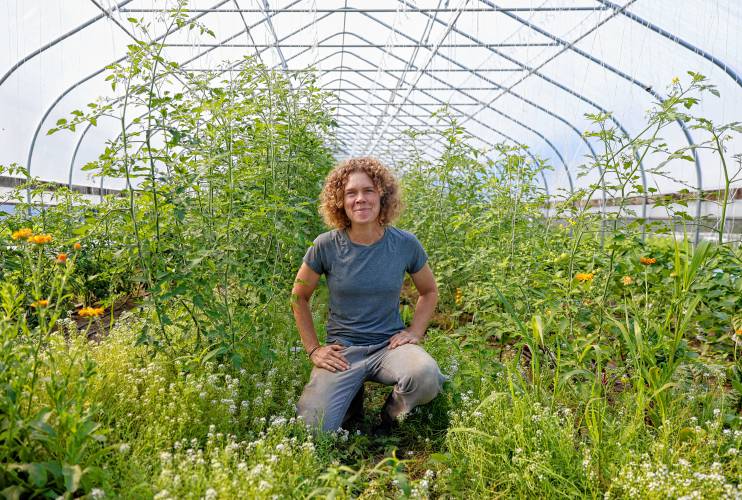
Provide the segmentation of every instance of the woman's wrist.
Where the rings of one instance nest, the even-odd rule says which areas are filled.
[[[419,339],[420,339],[424,338],[425,334],[425,330],[421,331],[415,329],[409,328],[407,328],[403,330]]]
[[[319,344],[308,350],[308,356],[310,360],[314,352],[320,348],[322,346],[320,345]]]

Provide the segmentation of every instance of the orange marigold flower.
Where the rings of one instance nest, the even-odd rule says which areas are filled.
[[[742,329],[737,329],[735,332],[736,335],[741,336],[742,336]]]
[[[75,242],[73,245],[73,249],[75,250],[79,250],[83,247],[82,246],[79,242]]]
[[[656,263],[656,258],[650,257],[642,257],[639,259],[641,264],[646,265],[651,265]]]
[[[627,275],[622,278],[622,281],[623,285],[628,286],[632,284],[633,284],[634,281],[632,277]]]
[[[582,282],[592,281],[594,277],[594,273],[578,273],[574,276],[576,280]]]
[[[78,311],[79,317],[95,317],[99,316],[103,314],[105,309],[102,307],[97,308],[91,307],[84,307]]]
[[[62,264],[66,262],[68,258],[68,256],[66,253],[62,252],[57,255],[56,262]]]
[[[33,235],[29,237],[27,241],[39,245],[46,244],[51,242],[54,238],[49,234],[39,234],[37,235]]]
[[[30,228],[22,228],[16,231],[15,231],[11,234],[11,238],[14,240],[18,240],[20,239],[25,240],[32,236],[33,232]]]
[[[49,302],[47,299],[39,299],[31,304],[31,307],[37,308],[46,307],[48,306]]]

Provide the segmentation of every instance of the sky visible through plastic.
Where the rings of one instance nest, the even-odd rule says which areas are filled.
[[[721,99],[708,95],[695,112],[720,124],[742,119],[742,3],[735,0],[545,0],[523,1],[410,0],[346,1],[191,0],[189,13],[216,33],[216,38],[184,30],[168,37],[164,56],[198,72],[256,53],[267,66],[287,71],[316,67],[319,86],[335,91],[339,158],[372,153],[390,163],[404,162],[405,145],[398,140],[403,129],[437,127],[430,113],[446,105],[474,138],[474,146],[488,147],[501,141],[522,143],[554,168],[543,177],[551,194],[597,181],[597,174],[578,178],[578,168],[600,144],[581,135],[592,126],[584,114],[611,110],[618,125],[632,135],[646,124],[646,111],[667,93],[674,77],[688,84],[687,71],[700,72],[719,88]],[[154,20],[159,12],[174,5],[164,0],[4,0],[0,5],[0,100],[0,164],[19,163],[41,179],[94,187],[102,181],[79,169],[99,155],[106,140],[117,136],[119,123],[103,120],[95,128],[45,135],[57,120],[101,96],[114,97],[102,68],[125,55],[132,31],[129,16]],[[678,160],[668,166],[676,181],[649,174],[647,184],[666,194],[686,188],[716,189],[723,184],[718,156],[699,150],[697,162]],[[672,149],[688,145],[699,133],[674,124],[662,135]],[[114,189],[124,187],[118,179],[104,179],[103,186]],[[728,143],[729,154],[742,152],[740,139]],[[434,157],[442,146],[432,141],[426,149]],[[155,23],[155,37],[165,26]]]

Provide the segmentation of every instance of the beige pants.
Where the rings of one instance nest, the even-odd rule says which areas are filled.
[[[368,346],[350,346],[343,349],[342,353],[350,364],[350,369],[343,371],[333,372],[320,368],[314,367],[309,380],[297,405],[297,412],[311,428],[333,431],[339,428],[352,400],[366,380],[394,386],[392,397],[388,410],[390,415],[395,418],[412,410],[415,406],[429,402],[438,395],[446,378],[442,375],[436,362],[420,345],[406,344],[390,350],[387,342]]]

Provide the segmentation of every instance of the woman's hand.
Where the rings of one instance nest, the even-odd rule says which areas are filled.
[[[334,344],[327,345],[317,348],[312,354],[310,359],[316,367],[325,369],[332,372],[341,371],[345,371],[351,366],[346,359],[341,353],[345,346]]]
[[[423,335],[419,335],[411,332],[407,330],[402,330],[390,338],[389,349],[393,349],[402,345],[410,343],[415,344],[419,344],[422,339]]]

